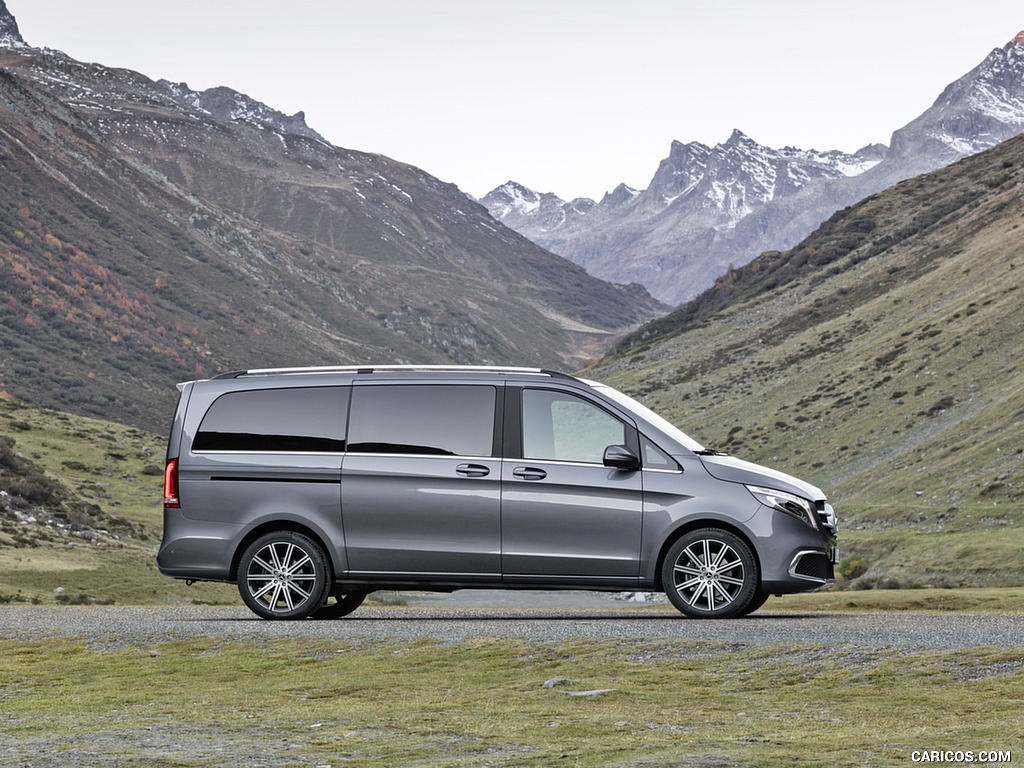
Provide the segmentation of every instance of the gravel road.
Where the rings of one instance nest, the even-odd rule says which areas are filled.
[[[387,640],[402,643],[428,638],[451,643],[482,637],[508,638],[543,644],[581,637],[613,639],[654,664],[661,656],[659,648],[676,648],[674,641],[714,641],[709,650],[737,651],[780,643],[803,646],[801,653],[786,649],[787,659],[825,658],[861,669],[876,651],[911,654],[924,650],[953,650],[989,646],[1006,648],[1024,646],[1024,615],[989,615],[773,613],[769,606],[747,618],[733,621],[696,621],[651,605],[628,603],[591,593],[504,593],[466,592],[449,596],[431,595],[412,597],[409,605],[398,607],[363,606],[348,618],[331,621],[265,622],[241,607],[133,608],[109,607],[0,607],[0,639],[31,640],[58,636],[81,638],[101,652],[117,648],[150,648],[161,642],[205,637],[259,641],[284,638],[359,644]],[[110,765],[138,768],[151,765],[215,765],[219,768],[250,768],[277,765],[315,766],[336,765],[350,758],[329,762],[307,745],[322,732],[300,726],[279,734],[255,723],[251,734],[212,725],[198,727],[168,719],[128,728],[111,725],[69,734],[59,730],[47,736],[0,737],[0,765],[21,768],[105,768]],[[656,760],[623,758],[618,768],[749,766],[716,756],[713,746],[705,753]],[[980,676],[1019,670],[1021,662],[1011,660],[969,670]],[[516,745],[479,765],[515,765]],[[522,747],[524,761],[532,757],[528,747]],[[368,727],[359,733],[384,734]]]
[[[253,638],[304,638],[320,640],[390,640],[402,642],[427,638],[453,643],[480,637],[512,638],[544,643],[579,637],[656,641],[685,640],[722,642],[742,646],[762,646],[776,643],[895,648],[909,650],[946,650],[987,646],[1008,648],[1024,645],[1024,615],[846,614],[811,613],[803,614],[772,613],[769,607],[742,620],[702,621],[640,605],[617,603],[605,597],[578,598],[559,604],[559,596],[546,593],[518,593],[513,597],[497,595],[490,602],[478,593],[464,604],[453,598],[423,598],[403,607],[364,606],[347,618],[331,621],[264,622],[242,607],[138,608],[106,607],[5,607],[0,610],[0,639],[31,639],[50,636],[80,636],[101,647],[135,645],[196,637]]]

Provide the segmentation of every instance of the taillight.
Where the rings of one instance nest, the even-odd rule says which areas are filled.
[[[164,508],[180,508],[180,503],[178,495],[178,459],[171,459],[166,462],[164,477]]]

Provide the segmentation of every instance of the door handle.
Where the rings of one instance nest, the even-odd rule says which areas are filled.
[[[489,468],[483,465],[475,464],[461,464],[456,467],[456,472],[467,477],[484,477],[488,475],[490,471]]]
[[[540,480],[546,478],[547,473],[543,469],[528,467],[516,467],[512,473],[515,477],[526,480]]]

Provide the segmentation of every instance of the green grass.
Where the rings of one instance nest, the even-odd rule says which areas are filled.
[[[81,497],[99,505],[109,514],[121,516],[141,524],[140,536],[158,539],[161,522],[162,475],[167,437],[132,427],[35,407],[10,398],[0,398],[0,433],[14,438],[19,451],[76,492]]]
[[[43,750],[69,761],[97,749],[122,765],[205,766],[241,765],[480,766],[676,766],[688,756],[760,766],[899,766],[909,764],[912,749],[995,749],[1020,751],[1024,729],[1024,648],[963,653],[903,653],[893,650],[847,648],[837,653],[812,644],[737,651],[707,641],[640,645],[579,639],[544,646],[492,638],[445,647],[427,639],[409,644],[199,640],[99,650],[71,640],[0,643],[0,697],[4,702],[3,726],[8,749]],[[572,697],[569,692],[609,689],[595,697]],[[552,678],[568,678],[562,686],[542,687]]]
[[[765,612],[843,612],[858,613],[881,612],[949,612],[976,614],[1024,614],[1024,588],[973,589],[903,589],[835,590],[771,598],[760,611]]]

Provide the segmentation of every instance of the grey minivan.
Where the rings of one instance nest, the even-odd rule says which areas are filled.
[[[247,607],[266,619],[332,618],[351,614],[373,590],[576,589],[607,591],[663,591],[683,615],[700,618],[737,618],[758,609],[770,595],[813,590],[830,583],[837,558],[835,514],[819,489],[797,478],[707,449],[632,398],[602,384],[543,369],[455,366],[377,366],[248,370],[182,384],[169,439],[164,485],[164,532],[157,560],[161,573],[183,580],[235,582]]]

